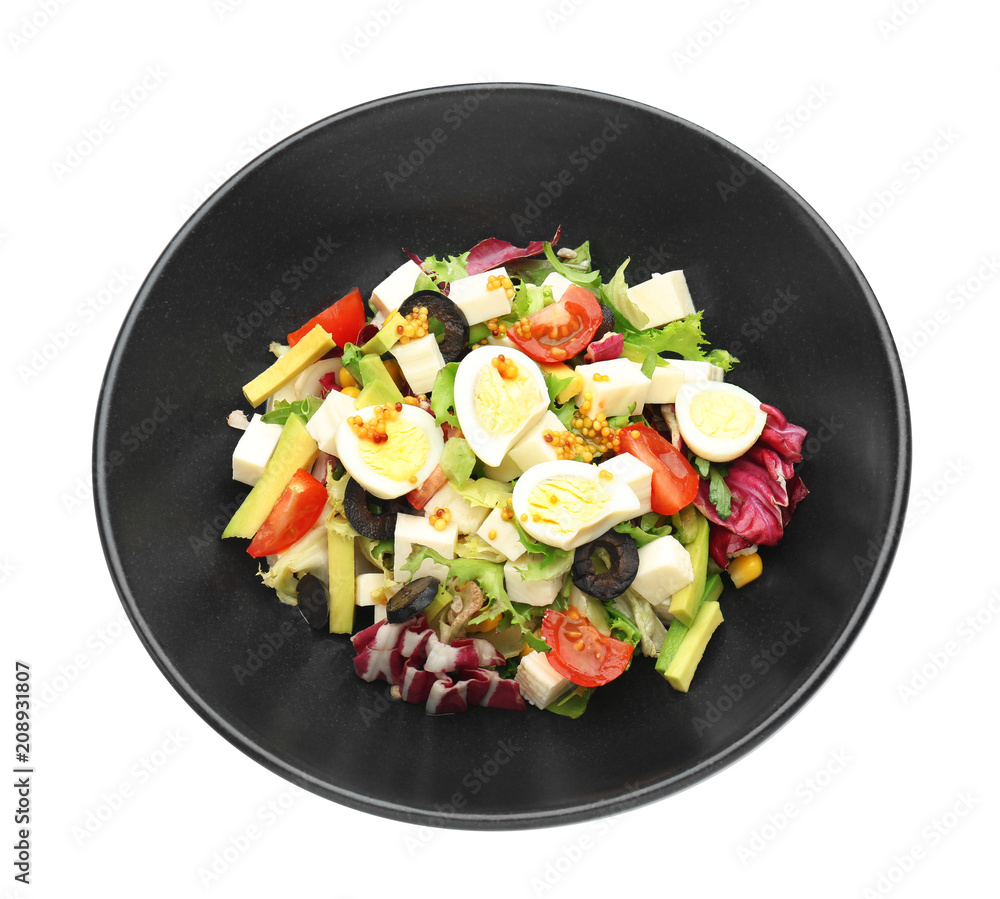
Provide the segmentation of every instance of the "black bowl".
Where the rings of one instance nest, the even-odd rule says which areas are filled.
[[[107,561],[127,612],[155,662],[193,708],[242,751],[291,781],[345,805],[405,821],[469,828],[512,828],[568,823],[622,811],[687,787],[741,757],[788,719],[833,671],[872,608],[894,554],[908,487],[910,444],[906,396],[898,357],[878,304],[853,260],[817,214],[779,179],[741,151],[685,120],[635,102],[580,90],[536,85],[466,85],[414,92],[366,104],[311,125],[255,160],[219,189],[177,234],[149,274],[124,322],[106,372],[96,420],[94,472],[97,513]],[[764,551],[765,574],[736,597],[731,587],[722,600],[726,621],[713,637],[689,694],[674,693],[643,658],[621,679],[596,693],[585,716],[575,721],[532,709],[525,713],[481,710],[439,718],[387,699],[385,686],[357,679],[347,639],[314,633],[261,583],[243,542],[218,537],[246,489],[228,478],[235,433],[224,422],[231,408],[246,408],[239,388],[269,362],[267,346],[356,284],[366,291],[403,260],[402,246],[420,254],[462,252],[483,237],[548,239],[560,224],[567,247],[590,239],[597,265],[607,272],[631,254],[631,284],[654,272],[683,267],[713,345],[731,348],[743,361],[731,378],[809,429],[802,474],[809,490],[780,546]]]

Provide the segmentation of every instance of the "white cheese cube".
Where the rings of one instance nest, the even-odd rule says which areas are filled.
[[[587,414],[592,418],[600,410],[608,417],[626,414],[641,414],[651,380],[642,374],[638,364],[624,358],[610,360],[577,366],[576,371],[583,379],[583,388],[576,398],[577,407],[582,404],[586,394],[590,394],[591,404]],[[630,412],[630,407],[634,403],[634,409]]]
[[[459,494],[447,481],[444,486],[428,500],[425,508],[428,513],[439,508],[448,509],[451,513],[451,521],[456,524],[459,534],[473,534],[484,522],[490,511],[487,507],[475,506]]]
[[[656,366],[651,376],[651,383],[647,393],[646,402],[650,404],[666,404],[675,402],[677,390],[685,380],[684,370],[672,362],[664,366]]]
[[[282,425],[265,423],[260,414],[254,414],[251,418],[248,426],[242,433],[233,452],[232,463],[233,479],[251,486],[255,485],[272,454],[282,431]]]
[[[563,295],[569,287],[573,286],[574,283],[558,272],[551,272],[541,283],[541,287],[551,287],[553,298],[556,302],[561,299]]]
[[[355,606],[367,606],[384,605],[387,598],[384,591],[385,583],[385,578],[382,572],[359,574],[355,579]]]
[[[682,270],[678,270],[659,275],[627,289],[628,297],[637,310],[627,310],[626,317],[634,327],[641,329],[658,327],[696,312]],[[632,320],[643,317],[647,320]]]
[[[517,561],[524,555],[526,551],[519,538],[516,528],[508,521],[503,520],[500,509],[494,509],[487,517],[476,533],[492,547],[511,561]]]
[[[513,561],[508,561],[504,566],[505,588],[511,601],[522,603],[538,607],[550,605],[558,596],[562,583],[560,579],[532,580],[525,580]],[[531,557],[522,560],[522,565],[526,566]]]
[[[398,513],[394,541],[394,564],[393,579],[398,583],[404,583],[421,576],[430,575],[442,580],[447,577],[448,569],[443,565],[427,559],[423,562],[417,572],[412,573],[402,567],[415,546],[422,546],[432,549],[445,559],[453,559],[455,547],[458,537],[457,526],[453,520],[444,530],[438,531],[425,517]]]
[[[373,623],[377,623],[380,621],[387,621],[387,606],[384,604],[378,604],[374,606],[374,619]]]
[[[410,340],[406,344],[398,343],[391,348],[390,353],[398,362],[403,375],[413,392],[418,394],[431,392],[437,373],[443,368],[445,363],[435,337],[431,332],[422,337]]]
[[[374,288],[371,298],[371,303],[383,317],[399,307],[414,291],[415,282],[422,270],[413,260],[407,260]]]
[[[533,650],[522,657],[515,678],[519,686],[522,697],[533,705],[543,709],[574,688],[573,683],[552,668],[545,653]]]
[[[320,450],[336,456],[335,437],[337,430],[343,421],[355,413],[355,402],[353,398],[336,390],[332,390],[327,395],[322,403],[306,424],[306,429],[316,442]]]
[[[496,276],[502,279],[508,277],[505,268],[501,266],[492,270],[452,281],[449,290],[449,298],[460,308],[470,325],[487,321],[492,318],[507,315],[511,310],[511,299],[503,286],[497,286],[492,289],[488,289],[489,276]]]
[[[510,481],[518,477],[523,473],[523,469],[507,455],[498,466],[492,466],[484,464],[484,471],[486,476],[493,480],[504,482]]]
[[[646,400],[648,404],[667,404],[675,402],[678,389],[684,383],[703,380],[722,381],[724,377],[723,369],[708,362],[672,359],[668,366],[657,366],[654,370]]]
[[[637,574],[631,585],[633,591],[654,606],[668,600],[672,594],[694,581],[694,573],[690,555],[681,543],[672,536],[667,535],[659,538],[639,548],[639,565]]]
[[[546,441],[544,436],[546,431],[563,432],[567,430],[560,420],[552,411],[548,410],[538,424],[529,430],[523,438],[513,447],[508,452],[508,458],[522,470],[526,471],[534,465],[546,461],[555,461],[558,457],[557,450],[553,443]]]
[[[622,452],[608,460],[599,464],[598,468],[609,470],[616,478],[620,478],[633,490],[640,502],[639,516],[652,511],[651,500],[651,481],[653,472],[651,468],[630,453]]]

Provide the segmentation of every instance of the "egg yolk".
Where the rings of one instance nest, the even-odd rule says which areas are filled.
[[[518,368],[516,376],[512,378],[503,377],[494,365],[485,365],[479,372],[473,393],[476,415],[480,425],[489,433],[495,435],[505,434],[519,427],[527,414],[536,409],[541,399],[540,391],[535,381],[522,365]]]
[[[739,438],[753,429],[755,421],[754,409],[743,398],[718,391],[705,390],[696,394],[691,401],[690,413],[693,423],[704,434],[722,440]]]
[[[609,489],[601,481],[575,477],[554,477],[542,481],[532,489],[527,498],[527,512],[533,521],[550,528],[560,534],[574,533],[600,516],[609,502],[611,495]]]
[[[418,426],[400,417],[386,421],[386,442],[376,443],[369,440],[359,440],[358,450],[365,465],[375,473],[400,482],[405,481],[420,471],[426,463],[429,455],[430,445],[428,438]]]

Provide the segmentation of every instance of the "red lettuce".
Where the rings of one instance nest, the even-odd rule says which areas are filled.
[[[711,522],[710,553],[720,567],[727,568],[729,555],[752,545],[774,545],[778,543],[795,508],[809,492],[794,470],[794,463],[801,460],[801,450],[806,431],[801,427],[790,424],[782,413],[773,407],[762,404],[762,408],[767,414],[767,421],[761,437],[747,453],[727,465],[728,471],[725,481],[732,494],[730,516],[722,520],[709,496],[710,483],[708,479],[701,479],[695,505]]]
[[[609,332],[600,339],[590,344],[585,354],[585,362],[590,363],[616,359],[621,356],[624,343],[624,335],[616,332]]]
[[[495,238],[487,238],[479,243],[470,250],[466,263],[466,270],[469,276],[491,270],[508,262],[531,257],[544,251],[544,241],[532,241],[524,249],[515,247],[508,242]],[[554,245],[558,240],[562,229],[557,227],[557,232],[550,242]]]

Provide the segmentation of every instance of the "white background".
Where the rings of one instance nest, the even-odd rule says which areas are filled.
[[[3,145],[0,257],[5,319],[3,488],[0,591],[6,604],[4,764],[13,749],[13,659],[30,661],[34,678],[33,884],[12,881],[14,824],[4,811],[2,891],[20,897],[139,894],[147,897],[297,895],[328,899],[366,895],[614,895],[627,888],[654,888],[664,894],[858,896],[994,895],[998,790],[995,690],[1000,631],[996,570],[994,376],[998,235],[997,8],[986,2],[715,0],[663,5],[635,0],[463,3],[458,0],[384,0],[341,11],[326,3],[219,0],[164,2],[9,0],[0,14]],[[408,89],[482,80],[560,83],[622,95],[680,114],[754,153],[803,195],[842,237],[873,286],[901,349],[913,415],[914,463],[908,523],[891,575],[871,618],[842,665],[804,710],[748,757],[681,795],[606,821],[536,831],[492,834],[428,830],[354,812],[294,788],[243,756],[198,718],[160,674],[125,621],[101,553],[89,485],[92,427],[100,380],[117,331],[146,272],[206,190],[275,141],[334,111]],[[109,127],[87,157],[71,165],[66,154],[105,118]],[[37,351],[46,364],[25,374]],[[96,833],[82,830],[99,813]]]

